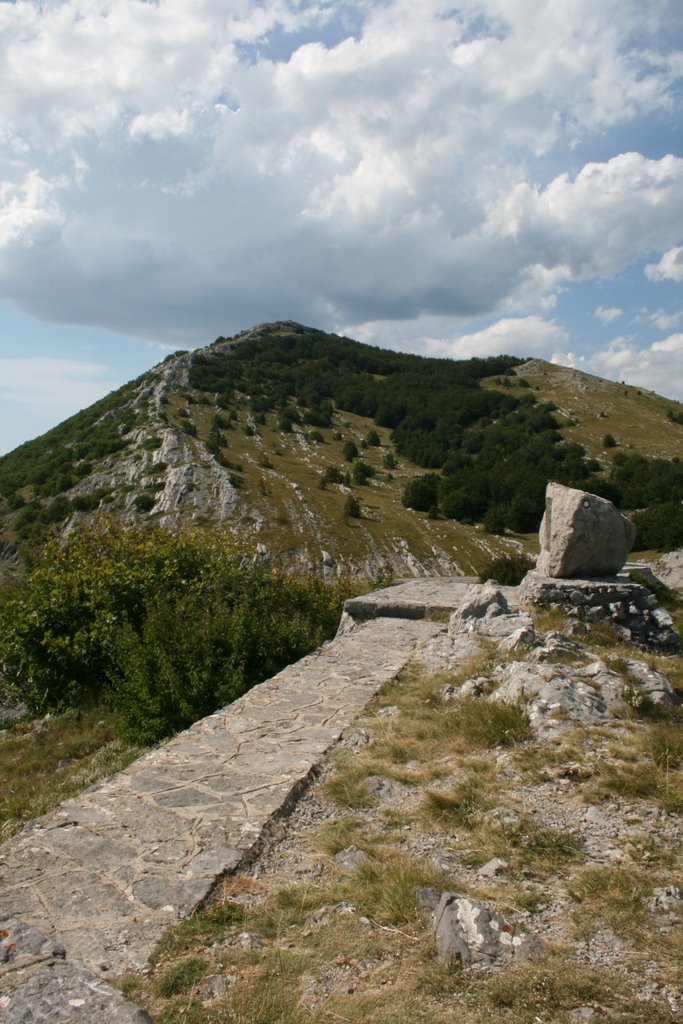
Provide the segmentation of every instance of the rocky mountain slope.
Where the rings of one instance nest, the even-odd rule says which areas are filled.
[[[671,459],[680,449],[683,429],[675,403],[534,360],[521,365],[519,360],[480,361],[452,383],[452,403],[479,402],[467,418],[426,419],[423,426],[406,405],[405,394],[429,380],[459,365],[448,361],[402,357],[288,323],[259,326],[201,350],[177,354],[47,434],[0,459],[0,529],[6,541],[29,545],[50,529],[67,534],[83,520],[110,515],[131,524],[155,523],[173,529],[186,524],[226,523],[244,549],[283,556],[330,573],[347,570],[373,574],[456,574],[477,571],[492,554],[534,543],[523,533],[486,532],[466,515],[428,515],[403,506],[405,485],[447,457],[445,447],[432,456],[426,447],[445,433],[464,437],[467,450],[476,453],[481,435],[535,402],[553,401],[562,436],[555,455],[580,440],[595,468],[608,468],[613,453],[602,446],[602,433],[608,428],[618,435],[618,447]],[[287,345],[302,338],[334,347],[336,361],[331,370],[317,354],[288,367]],[[230,378],[234,355],[271,345],[266,381],[261,370],[250,371],[243,358]],[[382,410],[367,389],[387,372],[393,383],[401,376],[389,357],[401,365],[406,383],[395,386]],[[344,376],[346,391],[332,403],[304,378],[325,380],[324,374]],[[9,544],[3,566],[11,566],[16,551]],[[492,449],[495,457],[514,461],[514,455]],[[536,514],[532,511],[527,530],[536,529]],[[366,362],[385,356],[387,367]],[[291,394],[294,373],[298,374],[296,396]],[[349,370],[353,358],[362,362]]]

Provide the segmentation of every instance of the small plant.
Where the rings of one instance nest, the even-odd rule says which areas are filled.
[[[204,958],[196,957],[189,957],[167,968],[157,980],[156,987],[158,994],[164,997],[176,995],[187,991],[198,984],[206,974],[208,970],[208,963]]]
[[[603,438],[603,448],[612,448],[617,447],[617,441],[611,433],[606,433]]]

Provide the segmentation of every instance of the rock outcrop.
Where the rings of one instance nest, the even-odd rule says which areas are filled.
[[[619,513],[611,502],[594,494],[555,483],[549,483],[546,492],[546,507],[540,530],[541,551],[536,569],[543,576],[561,578],[613,576],[622,568],[635,538],[635,528],[631,521]]]

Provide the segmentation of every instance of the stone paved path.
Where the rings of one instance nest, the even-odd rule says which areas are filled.
[[[44,942],[26,948],[28,974],[22,976],[18,957],[3,958],[0,943],[0,1022],[87,1020],[87,999],[81,1017],[68,999],[71,1015],[20,1016],[19,987],[34,992],[36,963],[52,963],[51,982],[66,997],[79,983],[93,993],[98,987],[93,981],[144,966],[164,927],[190,914],[211,892],[219,878],[253,854],[268,823],[291,805],[327,752],[382,684],[397,675],[415,648],[446,627],[422,618],[374,617],[364,622],[361,613],[354,628],[250,691],[238,701],[203,720],[115,776],[64,803],[0,847],[0,932],[9,946],[13,929],[38,929]],[[423,583],[422,608],[457,606],[466,586],[465,581],[424,580],[382,591],[390,605],[403,601],[420,604],[419,583]],[[127,1004],[108,1019],[133,1022],[147,1019]],[[66,964],[75,963],[80,981],[70,977],[63,959],[58,971],[54,961],[66,952]],[[373,615],[381,614],[382,596],[368,595]],[[55,955],[55,943],[65,948]]]

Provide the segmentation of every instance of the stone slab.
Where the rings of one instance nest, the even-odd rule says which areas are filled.
[[[398,581],[390,587],[346,601],[343,612],[357,623],[379,618],[423,619],[431,614],[452,611],[457,608],[471,585],[477,582],[476,577],[457,577],[419,578],[404,581]]]

